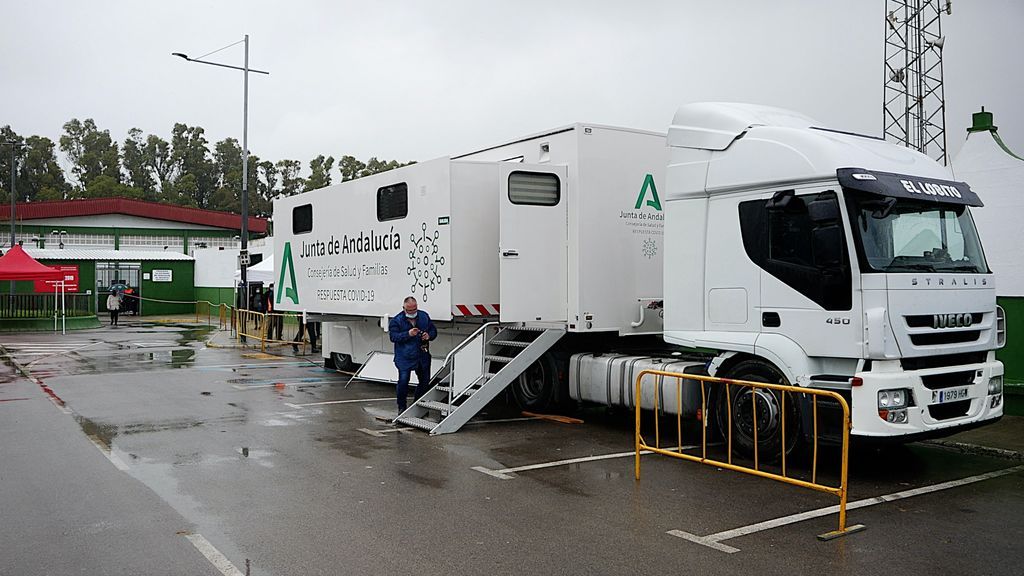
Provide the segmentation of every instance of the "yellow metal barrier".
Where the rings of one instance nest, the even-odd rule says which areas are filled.
[[[301,316],[295,313],[264,313],[255,311],[234,309],[231,317],[236,338],[245,343],[247,338],[258,339],[261,351],[265,351],[268,343],[273,344],[302,346],[302,354],[306,354],[306,347],[308,340],[304,338],[301,342],[288,338],[287,334],[296,334]],[[273,338],[277,333],[276,323],[281,322],[281,338]]]
[[[846,526],[846,512],[848,493],[848,465],[850,418],[850,408],[844,397],[834,391],[777,384],[737,380],[690,374],[653,370],[643,370],[637,376],[635,394],[635,478],[640,481],[640,455],[645,451],[750,474],[834,495],[839,498],[839,525],[836,531],[820,535],[819,539],[827,540],[863,529],[863,525]],[[781,474],[762,470],[759,462],[758,429],[758,397],[752,393],[753,455],[753,468],[734,463],[732,455],[733,420],[731,391],[734,387],[778,390],[782,405],[780,412],[781,426]],[[804,394],[812,397],[813,453],[811,482],[787,475],[786,451],[786,395]],[[842,408],[842,434],[840,478],[838,487],[817,483],[818,447],[818,397],[831,398]],[[726,435],[727,461],[708,458],[708,384],[723,385],[727,410]],[[682,442],[682,387],[685,380],[700,382],[701,455],[685,454]],[[672,378],[676,381],[677,417],[677,445],[670,449],[661,446],[659,390],[665,378]],[[641,433],[641,389],[645,376],[654,376],[654,396],[655,416],[654,421],[655,445],[648,444]]]
[[[241,310],[235,309],[235,317],[236,335],[244,344],[247,338],[253,338],[259,340],[261,352],[265,350],[265,335],[266,324],[263,313],[250,310]]]

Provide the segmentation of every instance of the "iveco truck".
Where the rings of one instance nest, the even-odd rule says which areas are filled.
[[[323,320],[325,362],[342,369],[360,364],[360,378],[392,382],[396,377],[386,325],[410,294],[436,321],[441,335],[430,348],[436,364],[428,392],[396,420],[437,434],[455,431],[502,392],[534,411],[573,401],[632,407],[636,373],[651,368],[836,390],[849,399],[853,436],[901,440],[946,434],[997,420],[1002,414],[1002,367],[993,354],[1005,339],[1003,313],[996,305],[994,283],[969,208],[983,204],[967,183],[952,181],[948,170],[920,153],[872,137],[829,129],[802,115],[779,109],[741,104],[705,103],[682,106],[665,134],[580,123],[458,156],[442,158],[275,201],[274,206],[278,308],[309,313]],[[785,418],[787,434],[807,433],[807,408],[767,390],[748,390],[709,399],[707,420],[723,425],[726,411],[733,410],[734,443],[752,448],[750,402],[758,401],[758,443],[779,446]],[[658,393],[660,409],[696,414],[700,407],[699,385],[666,386]],[[652,388],[643,392],[642,407],[654,408]]]

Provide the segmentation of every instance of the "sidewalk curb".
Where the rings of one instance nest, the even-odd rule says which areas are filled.
[[[1024,452],[960,442],[945,440],[929,440],[921,443],[955,450],[962,453],[976,455],[987,456],[1017,461],[1024,461]]]
[[[44,382],[33,375],[25,366],[18,362],[10,352],[0,344],[0,351],[13,368],[26,379],[35,384],[45,393],[50,401],[61,411],[67,414],[72,414],[71,409],[67,407],[66,403],[48,386]]]

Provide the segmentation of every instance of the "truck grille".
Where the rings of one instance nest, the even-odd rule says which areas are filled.
[[[908,327],[913,328],[920,328],[933,327],[934,315],[909,315],[904,317]],[[972,325],[977,325],[983,322],[984,317],[984,313],[971,313]]]
[[[923,384],[928,390],[934,390],[969,385],[974,383],[975,373],[973,370],[948,373],[923,376],[921,376]]]
[[[918,370],[951,366],[958,366],[982,363],[986,361],[987,357],[987,352],[975,352],[908,358],[901,359],[901,365],[904,370]]]
[[[929,413],[932,418],[936,420],[945,420],[965,416],[969,410],[971,402],[969,399],[950,403],[933,405],[928,407]]]
[[[974,342],[978,340],[981,334],[981,330],[962,330],[964,331],[946,332],[938,332],[922,334],[911,334],[910,337],[912,343],[916,346],[928,346],[948,344]]]

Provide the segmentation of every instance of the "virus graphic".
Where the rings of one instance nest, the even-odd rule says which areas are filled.
[[[642,251],[643,255],[650,259],[656,255],[658,251],[656,242],[652,239],[645,239],[643,242]]]
[[[441,284],[440,268],[445,265],[445,257],[439,255],[439,247],[438,243],[439,231],[434,231],[432,235],[427,233],[427,224],[423,222],[421,228],[421,235],[411,234],[412,247],[409,253],[410,264],[406,271],[412,280],[411,291],[415,295],[418,290],[422,291],[421,301],[428,302],[428,290],[432,292]]]

